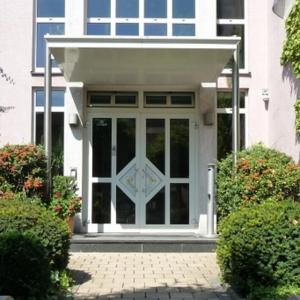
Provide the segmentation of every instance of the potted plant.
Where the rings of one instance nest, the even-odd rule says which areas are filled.
[[[81,197],[77,197],[77,189],[75,180],[73,177],[63,176],[55,176],[53,179],[53,195],[51,200],[50,207],[56,215],[60,218],[64,220],[68,223],[70,232],[73,233],[74,223],[74,218],[75,214],[81,211]]]

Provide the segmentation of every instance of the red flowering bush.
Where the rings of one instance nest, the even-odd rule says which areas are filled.
[[[44,186],[46,175],[46,163],[44,151],[41,146],[29,145],[6,145],[0,149],[0,194],[10,191],[17,193],[20,192],[24,192],[29,197],[37,196],[43,199],[44,190]]]
[[[300,201],[300,166],[294,163],[287,155],[276,150],[267,148],[259,144],[242,151],[238,155],[238,159],[236,168],[232,169],[232,155],[230,155],[219,163],[217,181],[218,188],[217,201],[218,217],[221,219],[233,211],[243,207],[264,202],[268,198],[275,196],[280,199],[290,198],[297,201]]]
[[[55,214],[62,219],[65,219],[69,217],[72,217],[81,210],[81,198],[77,196],[76,192],[77,190],[75,179],[73,177],[61,176],[55,176],[53,179],[53,195],[51,200],[50,207]]]

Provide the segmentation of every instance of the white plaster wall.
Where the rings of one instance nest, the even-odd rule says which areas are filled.
[[[287,153],[293,157],[296,162],[299,162],[299,157],[300,149],[299,140],[296,135],[295,130],[295,115],[293,107],[296,99],[300,97],[300,81],[296,80],[292,72],[289,67],[284,67],[280,65],[280,58],[285,36],[284,20],[273,14],[271,9],[273,1],[269,0],[268,3],[268,15],[267,13],[268,22],[268,86],[270,90],[270,101],[268,111],[268,125],[269,129],[268,140],[268,145],[272,147]]]
[[[32,123],[32,108],[31,83],[32,45],[32,27],[33,6],[32,1],[2,0],[1,5],[0,32],[0,66],[9,76],[13,78],[15,85],[10,84],[0,76],[0,106],[13,106],[14,108],[5,113],[0,113],[0,146],[9,143],[13,144],[18,143],[28,143],[31,141]]]

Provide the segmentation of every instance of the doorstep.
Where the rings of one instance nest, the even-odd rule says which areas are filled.
[[[216,248],[216,244],[217,238],[208,238],[194,234],[161,234],[157,235],[153,234],[127,233],[119,234],[121,233],[100,233],[98,234],[74,234],[72,237],[70,251],[73,252],[214,252]]]

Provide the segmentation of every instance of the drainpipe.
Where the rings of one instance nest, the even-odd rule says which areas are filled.
[[[51,170],[52,140],[52,117],[51,113],[52,99],[51,94],[52,78],[51,74],[52,68],[51,52],[47,41],[45,41],[45,63],[44,86],[44,92],[45,96],[44,109],[44,143],[46,159],[46,167],[47,165],[46,174],[46,198],[50,200],[52,181]]]
[[[240,149],[240,112],[239,114],[240,106],[240,102],[239,79],[239,44],[238,44],[235,51],[234,52],[233,56],[232,77],[232,141],[233,161],[233,165],[235,168],[237,161],[237,156],[238,152]]]
[[[214,164],[209,164],[208,167],[208,194],[207,215],[207,232],[206,237],[211,238],[215,237],[216,236],[214,220],[215,210],[215,179],[216,165]]]

